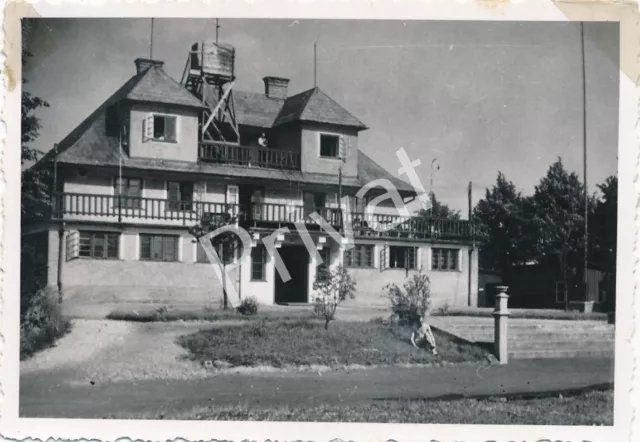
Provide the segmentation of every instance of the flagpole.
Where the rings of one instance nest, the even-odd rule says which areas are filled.
[[[586,75],[585,41],[584,38],[584,21],[580,23],[581,36],[582,71],[582,87],[583,109],[583,147],[584,199],[585,208],[584,209],[584,225],[585,229],[584,234],[584,273],[583,277],[585,302],[589,300],[589,290],[587,277],[588,271],[588,221],[589,207],[587,183],[587,128]]]

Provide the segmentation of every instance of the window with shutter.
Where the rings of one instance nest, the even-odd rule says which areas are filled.
[[[381,248],[380,253],[380,272],[389,268],[389,246],[386,244]]]
[[[389,246],[389,268],[410,269],[417,269],[417,247],[397,246]]]
[[[148,114],[143,121],[143,142],[146,142],[152,140],[154,135],[154,115],[152,114]]]
[[[239,187],[236,185],[227,185],[226,194],[226,203],[228,206],[228,212],[231,216],[235,216],[238,212],[239,196]]]
[[[251,249],[251,281],[266,281],[266,273],[265,269],[266,259],[266,250],[263,244],[259,244]]]
[[[68,261],[79,257],[79,231],[72,231],[67,233],[66,240],[66,260]]]

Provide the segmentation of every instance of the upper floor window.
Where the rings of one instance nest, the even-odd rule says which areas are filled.
[[[138,209],[141,207],[142,199],[142,180],[138,178],[118,177],[115,180],[115,195],[120,197],[118,203],[120,207],[134,209]]]
[[[437,248],[433,248],[432,251],[431,262],[431,266],[432,270],[437,270],[441,271],[450,270],[459,270],[459,249]]]
[[[237,254],[236,248],[238,248],[237,244],[230,242],[224,242],[222,243],[217,243],[214,247],[218,257],[224,265],[232,264],[237,258]],[[196,244],[196,263],[211,263],[201,243],[198,241]]]
[[[144,141],[149,140],[176,143],[177,141],[177,117],[175,116],[158,114],[150,114],[144,121],[144,126],[143,130],[144,134]]]
[[[192,210],[193,200],[194,186],[192,182],[182,182],[170,181],[167,183],[168,193],[169,210],[175,211],[188,210]]]
[[[338,158],[339,154],[340,141],[340,137],[336,135],[320,134],[320,156],[330,158]]]

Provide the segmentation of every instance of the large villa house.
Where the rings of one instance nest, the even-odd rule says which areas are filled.
[[[202,63],[188,62],[181,82],[167,75],[160,60],[136,59],[134,75],[50,151],[36,167],[55,167],[51,214],[48,218],[23,224],[23,242],[37,244],[46,263],[46,284],[62,288],[65,312],[72,315],[103,314],[119,307],[145,304],[168,305],[219,305],[222,294],[221,285],[202,247],[188,231],[204,217],[230,214],[252,237],[251,253],[220,251],[221,259],[237,264],[232,274],[239,298],[254,297],[262,304],[293,304],[313,302],[313,284],[319,265],[345,265],[357,283],[355,303],[383,305],[383,285],[394,282],[400,285],[421,267],[430,277],[434,306],[476,306],[478,268],[473,225],[465,220],[457,221],[400,217],[391,204],[381,204],[372,215],[364,212],[368,200],[387,191],[381,188],[371,189],[362,200],[354,196],[365,183],[384,178],[393,184],[406,204],[418,197],[411,185],[389,173],[361,150],[357,136],[368,127],[317,87],[294,95],[289,95],[287,78],[264,77],[264,93],[241,92],[232,83],[234,76],[208,75]],[[349,251],[308,216],[315,211],[342,235],[346,220],[352,222],[355,244]],[[279,236],[276,256],[289,270],[291,280],[283,282],[262,239],[281,227],[289,227],[289,232]],[[323,263],[306,248],[293,222],[304,221]],[[350,197],[349,212],[338,204],[338,194]],[[373,226],[391,222],[398,225],[382,233]]]

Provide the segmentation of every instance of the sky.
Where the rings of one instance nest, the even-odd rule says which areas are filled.
[[[499,170],[525,194],[531,194],[552,163],[561,157],[566,167],[583,177],[583,94],[580,24],[555,22],[502,22],[222,19],[219,31],[219,41],[236,47],[236,89],[263,93],[263,76],[289,77],[289,95],[314,87],[314,41],[317,45],[317,86],[370,127],[359,135],[359,148],[396,176],[401,165],[395,153],[403,147],[411,159],[422,161],[417,171],[427,192],[431,185],[438,199],[467,215],[467,185],[472,181],[474,205],[495,182]],[[150,56],[151,19],[37,19],[25,42],[32,53],[23,74],[29,80],[24,89],[50,102],[50,107],[38,111],[43,127],[33,146],[47,152],[135,73],[134,58]],[[619,71],[619,29],[617,23],[586,23],[585,28],[585,52],[588,177],[589,192],[596,192],[596,184],[617,173]],[[190,46],[197,41],[215,38],[215,19],[154,19],[153,58],[165,62],[165,71],[179,82]]]

